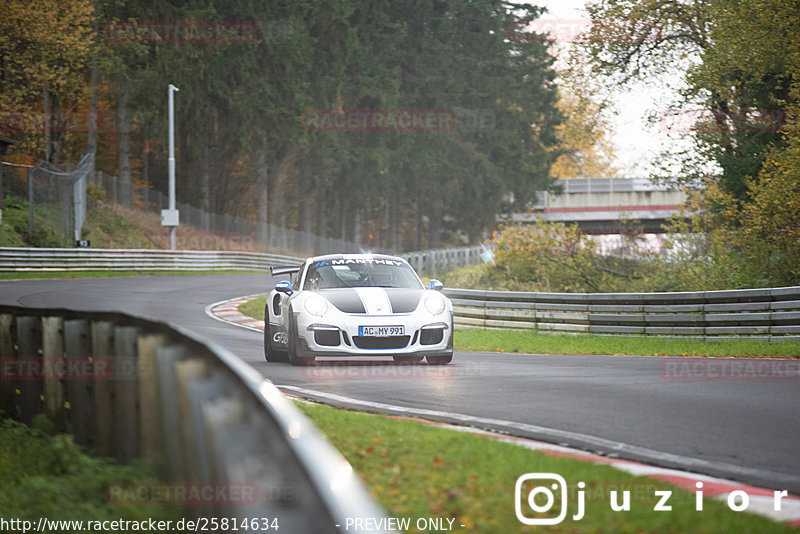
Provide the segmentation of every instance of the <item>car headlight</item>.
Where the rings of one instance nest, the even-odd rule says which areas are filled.
[[[443,297],[437,293],[433,292],[425,296],[424,303],[425,307],[427,311],[433,315],[438,315],[444,312],[446,306],[445,301]]]
[[[317,295],[311,295],[305,299],[304,303],[304,307],[306,311],[310,314],[314,316],[320,316],[324,315],[327,310],[327,303],[325,299]]]

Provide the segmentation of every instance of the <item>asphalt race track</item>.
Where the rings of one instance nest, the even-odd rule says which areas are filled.
[[[185,327],[235,353],[286,391],[337,405],[451,421],[578,447],[595,452],[728,478],[800,494],[800,417],[800,380],[795,379],[677,380],[665,373],[665,365],[678,359],[640,356],[508,355],[457,351],[452,366],[398,365],[390,361],[329,361],[308,369],[263,361],[262,335],[209,318],[204,311],[207,305],[230,297],[265,292],[273,282],[265,275],[220,275],[216,276],[176,276],[85,279],[0,281],[0,303],[36,308],[50,307],[124,312]]]

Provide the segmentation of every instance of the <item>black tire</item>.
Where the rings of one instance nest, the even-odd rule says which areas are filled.
[[[448,364],[452,362],[453,355],[452,353],[447,355],[427,356],[426,359],[429,364],[440,365],[444,364]]]
[[[271,350],[271,339],[269,325],[269,316],[265,314],[264,337],[263,344],[264,342],[264,352],[265,360],[269,362],[276,361],[273,359],[274,355],[274,351]]]
[[[296,321],[293,317],[290,311],[289,316],[288,349],[288,359],[289,363],[295,366],[304,366],[308,365],[314,361],[315,357],[299,357],[297,354],[297,350],[298,338]]]
[[[265,309],[264,341],[264,350],[265,360],[268,362],[288,362],[288,356],[286,351],[278,351],[271,348],[271,336],[272,334],[270,330],[268,309]]]

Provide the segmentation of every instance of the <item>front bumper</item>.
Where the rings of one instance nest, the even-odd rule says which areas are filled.
[[[298,342],[297,351],[299,357],[324,356],[344,357],[353,356],[445,356],[453,353],[453,331],[452,312],[439,317],[420,317],[412,315],[372,316],[359,316],[351,319],[344,324],[335,325],[300,314],[297,319]],[[390,326],[403,326],[405,332],[402,336],[368,337],[359,336],[359,326],[385,327]]]

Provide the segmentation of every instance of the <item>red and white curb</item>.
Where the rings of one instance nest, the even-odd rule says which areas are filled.
[[[264,321],[256,320],[241,313],[238,309],[239,306],[265,294],[255,294],[251,295],[229,299],[212,304],[206,307],[205,311],[208,316],[217,320],[245,328],[254,331],[263,332],[264,328]]]
[[[642,476],[667,483],[692,493],[703,491],[703,497],[723,502],[730,507],[741,505],[741,495],[746,494],[748,501],[746,511],[800,528],[800,497],[787,495],[780,498],[780,509],[776,511],[776,501],[775,490],[752,486],[738,482],[676,469],[664,468],[638,462],[606,457],[563,446],[526,438],[521,438],[454,424],[432,421],[421,417],[389,415],[389,417],[411,419],[453,430],[473,433],[541,452],[548,455],[564,457],[610,466],[636,476]],[[238,306],[264,294],[257,294],[217,302],[206,307],[206,314],[215,319],[261,333],[264,328],[264,321],[255,320],[238,312]],[[296,390],[295,394],[284,391],[285,395],[301,399],[306,390],[291,386],[277,386],[285,390]],[[357,404],[363,401],[348,400]]]

